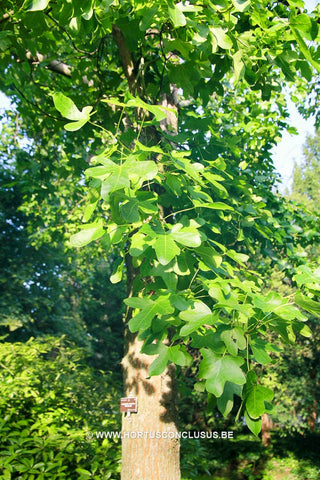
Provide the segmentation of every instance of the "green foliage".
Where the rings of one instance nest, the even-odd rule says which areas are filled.
[[[257,438],[237,432],[234,440],[230,441],[206,440],[206,442],[197,439],[181,441],[182,461],[182,478],[186,479],[207,480],[211,479],[220,480],[292,480],[317,479],[319,468],[318,450],[319,446],[319,434],[282,438],[274,433],[272,446],[266,449]]]
[[[198,374],[200,379],[206,379],[205,389],[219,398],[223,393],[226,382],[236,385],[246,384],[243,395],[245,418],[250,429],[257,434],[262,426],[259,419],[273,395],[269,389],[258,384],[252,369],[255,362],[266,362],[268,358],[265,344],[258,337],[265,334],[267,324],[270,331],[279,334],[285,343],[294,343],[297,332],[305,336],[310,336],[312,332],[302,323],[307,319],[293,303],[273,292],[264,298],[260,292],[260,285],[246,269],[248,256],[216,241],[210,230],[206,212],[211,184],[210,169],[199,163],[191,163],[188,152],[169,149],[163,150],[157,145],[157,151],[163,155],[163,164],[167,172],[174,172],[176,168],[181,169],[187,189],[192,193],[182,209],[172,209],[164,218],[162,208],[151,219],[140,205],[140,198],[147,181],[152,180],[155,185],[162,183],[163,174],[155,169],[150,177],[142,175],[136,176],[137,165],[152,163],[145,160],[146,152],[139,143],[129,156],[121,148],[119,164],[117,151],[109,158],[104,153],[95,158],[102,166],[88,169],[87,174],[96,180],[92,185],[96,192],[101,189],[101,196],[110,214],[115,229],[121,226],[122,239],[118,238],[113,242],[108,230],[104,234],[101,221],[98,226],[82,230],[76,237],[91,232],[85,243],[93,239],[98,231],[100,236],[106,235],[107,245],[120,244],[120,251],[125,252],[131,237],[135,236],[135,241],[129,249],[134,249],[133,264],[135,269],[141,268],[142,276],[154,278],[149,289],[147,283],[143,288],[144,295],[127,299],[125,303],[135,310],[128,327],[145,340],[145,346],[151,345],[154,340],[160,340],[167,335],[169,326],[174,329],[172,340],[194,348],[205,347],[200,350],[203,358]],[[163,346],[158,356],[150,368],[150,375],[160,374],[174,358],[167,347]],[[315,274],[302,276],[298,268],[297,280],[300,287],[317,291],[318,278]],[[121,215],[121,203],[134,198],[138,214],[127,222]],[[294,302],[306,310],[314,312],[318,303],[297,292]],[[207,294],[207,303],[199,301],[197,288],[201,287]],[[208,262],[216,252],[212,245],[218,246],[221,260]],[[205,323],[213,327],[211,332],[200,332]],[[158,198],[157,188],[150,188],[150,197]],[[239,205],[234,200],[232,210],[237,217]],[[178,260],[181,254],[186,266],[182,270]],[[255,346],[250,356],[250,343]],[[218,213],[223,222],[225,214]],[[165,193],[161,193],[166,206]],[[190,281],[188,289],[185,276]],[[178,294],[181,303],[176,303]],[[222,202],[217,209],[224,208]]]
[[[264,296],[262,270],[253,262],[256,251],[264,257],[290,259],[291,275],[300,274],[298,259],[302,253],[293,246],[292,216],[285,204],[277,200],[273,192],[274,180],[271,151],[285,125],[287,115],[282,88],[287,82],[295,82],[299,88],[319,71],[318,56],[307,42],[318,41],[318,18],[297,9],[296,2],[238,1],[180,3],[148,1],[106,2],[91,0],[87,2],[33,2],[13,11],[6,23],[8,44],[1,55],[1,68],[6,74],[2,84],[3,91],[18,95],[18,108],[26,122],[36,131],[40,121],[42,131],[64,143],[66,136],[77,145],[66,154],[91,152],[85,175],[86,205],[83,210],[83,223],[70,239],[71,245],[80,247],[100,238],[103,255],[117,256],[111,279],[115,284],[127,273],[127,320],[130,330],[144,340],[144,352],[159,353],[148,374],[160,374],[170,361],[179,365],[190,365],[190,354],[201,355],[198,372],[199,384],[209,392],[223,415],[232,409],[235,397],[241,396],[242,400],[238,416],[243,413],[251,430],[257,434],[260,428],[260,414],[270,410],[271,391],[256,375],[269,361],[274,339],[279,337],[284,344],[294,344],[298,335],[309,337],[311,332],[305,325],[307,318],[298,307],[314,312],[319,293],[317,281],[301,279],[297,296],[285,298],[274,291]],[[57,77],[54,67],[57,55],[62,62],[72,61],[72,89],[67,83],[71,74]],[[62,132],[60,115],[75,123],[64,125],[69,134]],[[36,109],[54,117],[35,118]],[[25,82],[27,70],[35,83]],[[13,55],[22,60],[12,66]],[[90,120],[95,108],[95,124]]]
[[[46,200],[40,197],[40,188],[32,182],[33,175],[37,175],[38,169],[42,172],[42,185],[48,190],[53,188],[44,166],[51,160],[50,152],[43,148],[40,163],[32,153],[33,145],[20,145],[22,133],[15,123],[7,119],[6,125],[2,125],[0,155],[0,204],[1,249],[0,260],[1,267],[0,288],[0,326],[2,335],[7,334],[7,340],[27,340],[30,336],[57,335],[65,334],[69,340],[86,349],[90,357],[90,361],[97,367],[109,370],[111,366],[119,375],[119,364],[122,354],[123,337],[122,314],[122,300],[125,295],[123,286],[119,284],[115,290],[107,279],[112,270],[114,259],[102,260],[89,249],[73,250],[67,249],[63,242],[66,235],[66,225],[61,226],[61,217],[68,208],[64,201],[73,188],[63,185],[58,199],[50,194]],[[40,220],[33,208],[27,210],[26,204],[33,198],[38,208],[40,204],[45,212]],[[56,159],[64,173],[68,168],[62,155],[56,154]],[[38,221],[39,232],[29,232]],[[65,183],[62,179],[50,178],[57,183]],[[71,180],[67,174],[66,183]]]
[[[318,415],[318,401],[320,392],[318,387],[317,374],[317,367],[319,360],[319,319],[309,315],[309,323],[312,333],[309,337],[298,337],[294,349],[289,345],[284,345],[280,355],[272,355],[274,363],[274,369],[269,371],[266,385],[274,390],[274,408],[271,413],[275,426],[280,428],[280,434],[285,436],[289,433],[312,431],[316,428],[316,419]],[[285,294],[294,292],[296,287],[288,282],[285,272],[274,269],[270,274],[270,283],[274,289],[281,290]],[[303,279],[317,283],[317,279],[306,266],[301,266],[295,278],[299,282]],[[312,300],[307,296],[307,308]]]
[[[40,340],[31,339],[25,343],[0,343],[1,380],[0,384],[1,440],[0,464],[4,479],[18,478],[25,479],[76,479],[97,478],[119,479],[119,445],[114,441],[105,440],[100,444],[93,438],[86,436],[87,432],[93,432],[101,430],[119,430],[120,418],[114,414],[117,409],[117,387],[110,374],[103,374],[84,365],[84,355],[82,351],[67,344],[65,340],[46,336]]]
[[[208,451],[199,439],[187,440],[181,439],[181,467],[182,477],[195,478],[204,473],[210,475],[210,463],[208,455]]]
[[[281,426],[281,435],[288,435],[288,432],[300,432],[313,431],[316,427],[316,419],[319,414],[318,404],[319,400],[319,390],[316,370],[319,360],[319,249],[319,217],[317,207],[319,173],[316,167],[317,163],[317,137],[309,137],[304,152],[305,158],[300,167],[295,166],[294,179],[290,201],[286,210],[288,231],[293,237],[294,249],[291,244],[287,244],[291,252],[286,260],[282,260],[275,265],[274,260],[267,262],[263,262],[266,269],[264,275],[268,277],[267,290],[271,288],[285,296],[295,295],[295,301],[305,312],[309,319],[308,323],[310,327],[309,336],[297,338],[294,349],[288,345],[284,345],[281,355],[272,355],[275,367],[269,371],[266,385],[274,389],[275,396],[273,401],[274,407],[271,416],[276,426]],[[308,287],[307,293],[295,292],[304,281]]]

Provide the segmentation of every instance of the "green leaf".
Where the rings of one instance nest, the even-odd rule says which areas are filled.
[[[260,309],[265,313],[273,312],[275,309],[281,306],[287,302],[281,297],[281,296],[274,292],[269,292],[267,296],[263,296],[259,294],[254,295],[253,300],[254,305]]]
[[[172,229],[170,234],[173,239],[179,243],[185,246],[190,247],[199,247],[201,244],[201,236],[199,232],[196,228],[190,227],[185,227],[180,230],[176,231],[174,227],[176,227],[176,224]]]
[[[246,11],[250,6],[251,2],[251,0],[232,0],[232,2],[236,10],[242,12]]]
[[[245,65],[242,59],[243,54],[241,50],[239,50],[231,57],[233,58],[234,72],[234,77],[236,82],[238,82],[240,78],[242,78],[244,74],[245,69]]]
[[[245,409],[244,415],[246,423],[251,432],[257,437],[261,430],[262,422],[261,418],[255,420],[255,419],[250,418],[247,411]]]
[[[80,474],[80,478],[81,480],[85,480],[91,477],[92,476],[91,471],[87,470],[83,468],[76,468],[76,472]]]
[[[155,301],[148,299],[139,299],[138,302],[143,306],[141,311],[137,314],[133,316],[129,322],[129,328],[131,332],[143,331],[150,327],[152,323],[153,318],[157,315],[165,315],[173,313],[174,309],[171,305],[170,301],[168,296],[159,296]],[[132,306],[133,298],[129,299],[126,299],[125,302],[127,305]],[[137,299],[134,300],[137,301]],[[140,301],[143,300],[143,302]]]
[[[144,330],[150,327],[153,319],[154,317],[158,312],[157,305],[156,307],[155,302],[151,302],[153,303],[151,304],[145,308],[139,313],[133,316],[133,317],[129,322],[129,328],[131,332],[135,332]]]
[[[153,8],[151,8],[147,6],[143,11],[143,15],[141,19],[139,24],[139,28],[141,31],[145,31],[150,27],[154,20],[155,15],[156,15],[159,8],[160,7],[156,6]]]
[[[130,199],[130,200],[120,206],[120,210],[121,214],[126,222],[130,223],[134,223],[139,222],[140,217],[139,216],[138,205],[138,201],[135,199]]]
[[[265,411],[265,401],[267,402],[271,401],[273,397],[273,393],[270,389],[258,384],[253,384],[250,388],[246,399],[245,406],[246,404],[246,409],[248,413],[252,419],[258,419]]]
[[[147,236],[140,232],[138,232],[132,236],[131,240],[130,253],[133,257],[137,257],[141,255],[150,245],[150,244],[147,240]]]
[[[110,164],[107,166],[98,166],[86,169],[85,171],[85,175],[89,177],[101,179],[105,179],[104,178],[115,170],[117,166],[114,162],[110,161]]]
[[[203,348],[201,351],[203,359],[200,364],[198,378],[206,378],[206,390],[218,397],[222,395],[226,381],[239,385],[243,385],[246,381],[246,378],[240,366],[244,363],[244,359],[237,357],[235,358],[227,355],[223,356],[217,355],[209,349]]]
[[[306,321],[309,319],[303,315],[299,310],[298,308],[292,305],[282,305],[284,306],[277,307],[274,309],[274,313],[282,318],[286,320],[292,320],[296,318],[297,318],[302,321]]]
[[[186,351],[186,347],[183,345],[174,345],[176,346],[169,347],[168,352],[169,350],[169,357],[171,361],[177,365],[184,366],[188,366],[192,365],[192,358],[190,354]]]
[[[300,292],[297,292],[294,299],[296,304],[313,315],[317,317],[320,317],[320,303],[310,299],[304,295]]]
[[[153,246],[156,252],[157,257],[159,261],[162,265],[166,265],[176,256],[180,254],[180,248],[176,244],[170,234],[163,233],[157,236],[155,239]]]
[[[168,348],[162,341],[158,341],[155,343],[144,343],[144,344],[141,349],[141,353],[144,353],[148,355],[157,355],[161,353]]]
[[[94,201],[96,202],[90,203],[85,207],[85,208],[82,220],[84,222],[88,222],[92,215],[98,203],[98,201]]]
[[[84,246],[88,244],[94,240],[101,238],[104,234],[104,230],[102,225],[102,221],[98,223],[93,223],[83,226],[81,231],[71,236],[70,240],[70,244],[74,247],[80,247]]]
[[[29,11],[40,11],[45,9],[48,5],[50,0],[30,0],[26,2],[26,10]]]
[[[137,161],[134,159],[130,159],[125,162],[124,167],[128,171],[129,179],[135,183],[144,180],[152,180],[158,173],[158,168],[155,162],[151,161]]]
[[[169,351],[168,347],[164,346],[165,347],[155,360],[152,363],[149,367],[149,377],[157,375],[159,375],[164,372],[165,369],[169,361]]]
[[[219,267],[222,262],[222,256],[218,254],[218,252],[212,247],[206,247],[202,246],[200,247],[195,249],[195,251],[201,261],[210,269],[220,268]]]
[[[144,145],[140,142],[137,140],[136,139],[135,144],[136,148],[139,150],[149,152],[153,152],[161,154],[163,154],[165,153],[160,146],[156,145],[154,145],[149,147]]]
[[[54,104],[56,108],[61,114],[65,118],[76,121],[82,120],[86,121],[84,123],[90,119],[90,112],[92,111],[93,107],[90,106],[84,107],[82,111],[78,109],[72,100],[61,93],[54,93],[53,98]]]
[[[319,63],[315,60],[314,60],[312,55],[308,47],[299,31],[291,25],[291,30],[295,37],[302,53],[308,62],[315,68],[318,73],[320,73],[320,67]]]
[[[83,125],[87,123],[87,120],[81,120],[74,122],[65,124],[64,126],[65,130],[70,131],[76,131],[80,129]]]
[[[152,105],[148,104],[139,98],[138,97],[134,97],[128,93],[129,100],[125,103],[119,101],[118,99],[114,98],[107,99],[102,101],[110,104],[120,106],[124,108],[132,107],[137,108],[141,108],[148,111],[154,115],[157,121],[163,121],[167,116],[167,110],[177,115],[177,113],[174,109],[166,107],[156,105]]]
[[[281,319],[281,321],[272,320],[272,322],[270,322],[270,327],[272,327],[274,331],[278,332],[285,343],[294,344],[296,339],[295,333],[294,333],[291,321],[285,321]]]
[[[107,231],[110,237],[111,245],[115,245],[123,240],[123,236],[127,229],[127,227],[125,226],[121,226],[114,223],[108,222]]]
[[[293,322],[294,329],[301,335],[305,337],[310,338],[313,334],[312,330],[309,327],[309,326],[300,322]]]
[[[223,331],[221,334],[221,338],[225,344],[230,354],[234,356],[237,356],[239,348],[241,350],[242,350],[246,348],[247,344],[246,339],[244,335],[243,329],[239,327],[234,327],[234,328],[227,330]]]
[[[180,2],[169,7],[168,5],[168,10],[169,16],[175,28],[185,26],[186,24],[186,18],[183,13],[183,6],[182,2]]]
[[[208,209],[217,210],[230,211],[235,209],[229,205],[228,205],[223,202],[202,203],[200,202],[195,200],[194,202],[193,202],[195,206]]]
[[[216,39],[219,46],[220,47],[224,49],[228,49],[232,48],[233,44],[232,40],[231,39],[227,34],[225,30],[224,30],[220,27],[211,27],[210,30]]]
[[[304,34],[307,34],[307,39],[310,35],[310,34],[312,26],[311,19],[307,14],[301,14],[294,16],[290,19],[290,25],[298,30]]]
[[[102,198],[108,200],[110,193],[130,186],[130,182],[129,178],[128,173],[125,168],[125,164],[121,165],[116,165],[115,171],[106,179],[102,182],[101,189],[101,194]]]
[[[163,280],[165,283],[167,288],[172,291],[176,291],[178,279],[177,275],[173,272],[169,272],[171,273],[164,273],[161,275],[160,275]]]
[[[252,352],[256,361],[261,364],[263,365],[268,363],[271,362],[271,358],[267,352],[266,349],[266,342],[260,339],[251,339],[251,344],[250,344]]]
[[[214,322],[215,318],[214,318],[210,309],[206,304],[201,301],[195,301],[193,307],[183,311],[178,316],[187,323],[187,324],[182,327],[180,331],[180,335],[184,336],[188,335],[196,330],[205,323],[210,325]]]
[[[142,297],[132,297],[124,299],[124,303],[131,308],[135,308],[142,309],[154,304],[154,301],[150,299]]]
[[[217,399],[217,406],[219,410],[225,418],[228,416],[232,409],[234,404],[234,395],[241,397],[242,393],[242,386],[231,383],[227,381],[225,384],[224,390],[222,395]]]
[[[189,305],[190,306],[188,301],[184,298],[184,296],[176,294],[172,294],[170,298],[171,298],[171,302],[174,307],[181,311],[188,309]]]
[[[245,266],[245,262],[247,262],[249,258],[249,256],[245,254],[239,253],[231,249],[227,249],[229,250],[226,250],[226,255],[230,257],[233,260],[243,266]]]
[[[119,257],[116,262],[114,267],[112,275],[110,277],[110,282],[113,284],[119,283],[122,279],[123,271],[124,261],[125,260],[120,257]]]
[[[309,268],[305,265],[304,265],[297,267],[297,272],[293,277],[299,286],[309,284],[319,283],[320,285],[320,276],[315,273]]]
[[[166,181],[165,186],[170,188],[170,189],[176,196],[181,195],[181,183],[178,177],[178,175],[174,175],[172,174],[166,173]]]

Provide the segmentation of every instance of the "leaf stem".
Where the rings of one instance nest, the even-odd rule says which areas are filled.
[[[243,405],[244,401],[242,400],[236,416],[235,419],[235,421],[236,423],[239,419],[240,415]]]
[[[246,334],[247,346],[246,358],[247,364],[247,368],[249,372],[250,370],[249,354],[249,336],[250,335]]]
[[[273,311],[266,313],[268,314],[264,316],[261,321],[263,323],[259,323],[259,320],[258,323],[253,328],[248,330],[248,333],[250,333],[256,329],[261,327],[265,325],[271,321],[273,319],[268,319],[268,320],[264,322],[264,320],[278,309],[282,307],[284,307],[294,305],[294,303],[290,303],[278,305],[279,306],[275,307]]]
[[[199,267],[195,272],[190,282],[188,289],[191,290],[191,286],[199,271]]]

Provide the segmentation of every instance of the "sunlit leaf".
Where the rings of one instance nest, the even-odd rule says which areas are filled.
[[[243,385],[246,381],[246,378],[240,366],[244,363],[244,359],[239,357],[235,358],[227,355],[223,356],[217,355],[211,350],[203,348],[201,351],[203,358],[200,364],[198,377],[206,379],[206,390],[218,397],[222,395],[226,381],[239,385]]]
[[[163,233],[165,234],[158,235],[155,240],[153,246],[156,252],[159,262],[164,265],[168,264],[172,259],[180,253],[180,248],[176,244],[170,234]]]
[[[54,104],[56,108],[61,114],[64,117],[70,120],[78,121],[82,120],[86,121],[84,123],[90,119],[90,114],[93,108],[90,106],[84,107],[82,111],[78,109],[72,100],[61,93],[54,93],[53,98]]]
[[[46,9],[46,8],[48,5],[50,0],[28,0],[25,5],[26,10],[29,11],[40,11]]]
[[[254,435],[258,436],[259,432],[260,433],[262,425],[262,421],[261,418],[257,419],[252,419],[249,415],[247,411],[245,409],[244,416],[245,420],[248,427]]]
[[[188,323],[180,329],[180,335],[184,336],[188,335],[197,329],[204,324],[212,325],[214,318],[210,309],[206,304],[200,301],[196,301],[191,308],[181,312],[179,315],[181,319]]]
[[[192,363],[192,358],[190,354],[186,351],[186,347],[183,345],[174,345],[176,346],[169,347],[168,351],[170,360],[174,363],[181,366],[190,366]]]
[[[183,6],[182,2],[179,2],[179,3],[168,6],[168,10],[169,16],[172,21],[173,25],[177,28],[178,27],[185,26],[186,24],[186,18],[183,13]]]
[[[313,315],[317,317],[320,317],[320,303],[308,298],[300,292],[297,292],[295,296],[295,303],[299,306]]]
[[[149,377],[157,375],[159,375],[164,372],[165,369],[169,361],[169,351],[168,347],[164,346],[165,347],[155,360],[152,363],[149,367],[148,371],[149,375]]]
[[[94,240],[101,238],[104,234],[104,230],[101,222],[97,224],[97,223],[88,224],[83,227],[81,231],[71,236],[70,240],[70,244],[75,247],[80,247],[84,246],[88,244]]]

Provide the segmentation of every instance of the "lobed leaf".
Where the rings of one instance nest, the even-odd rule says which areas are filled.
[[[246,378],[240,366],[244,363],[244,359],[239,357],[233,357],[226,355],[223,356],[217,355],[211,350],[204,348],[201,351],[203,359],[200,364],[198,377],[206,379],[206,390],[218,397],[222,395],[226,381],[240,385],[245,384]]]

